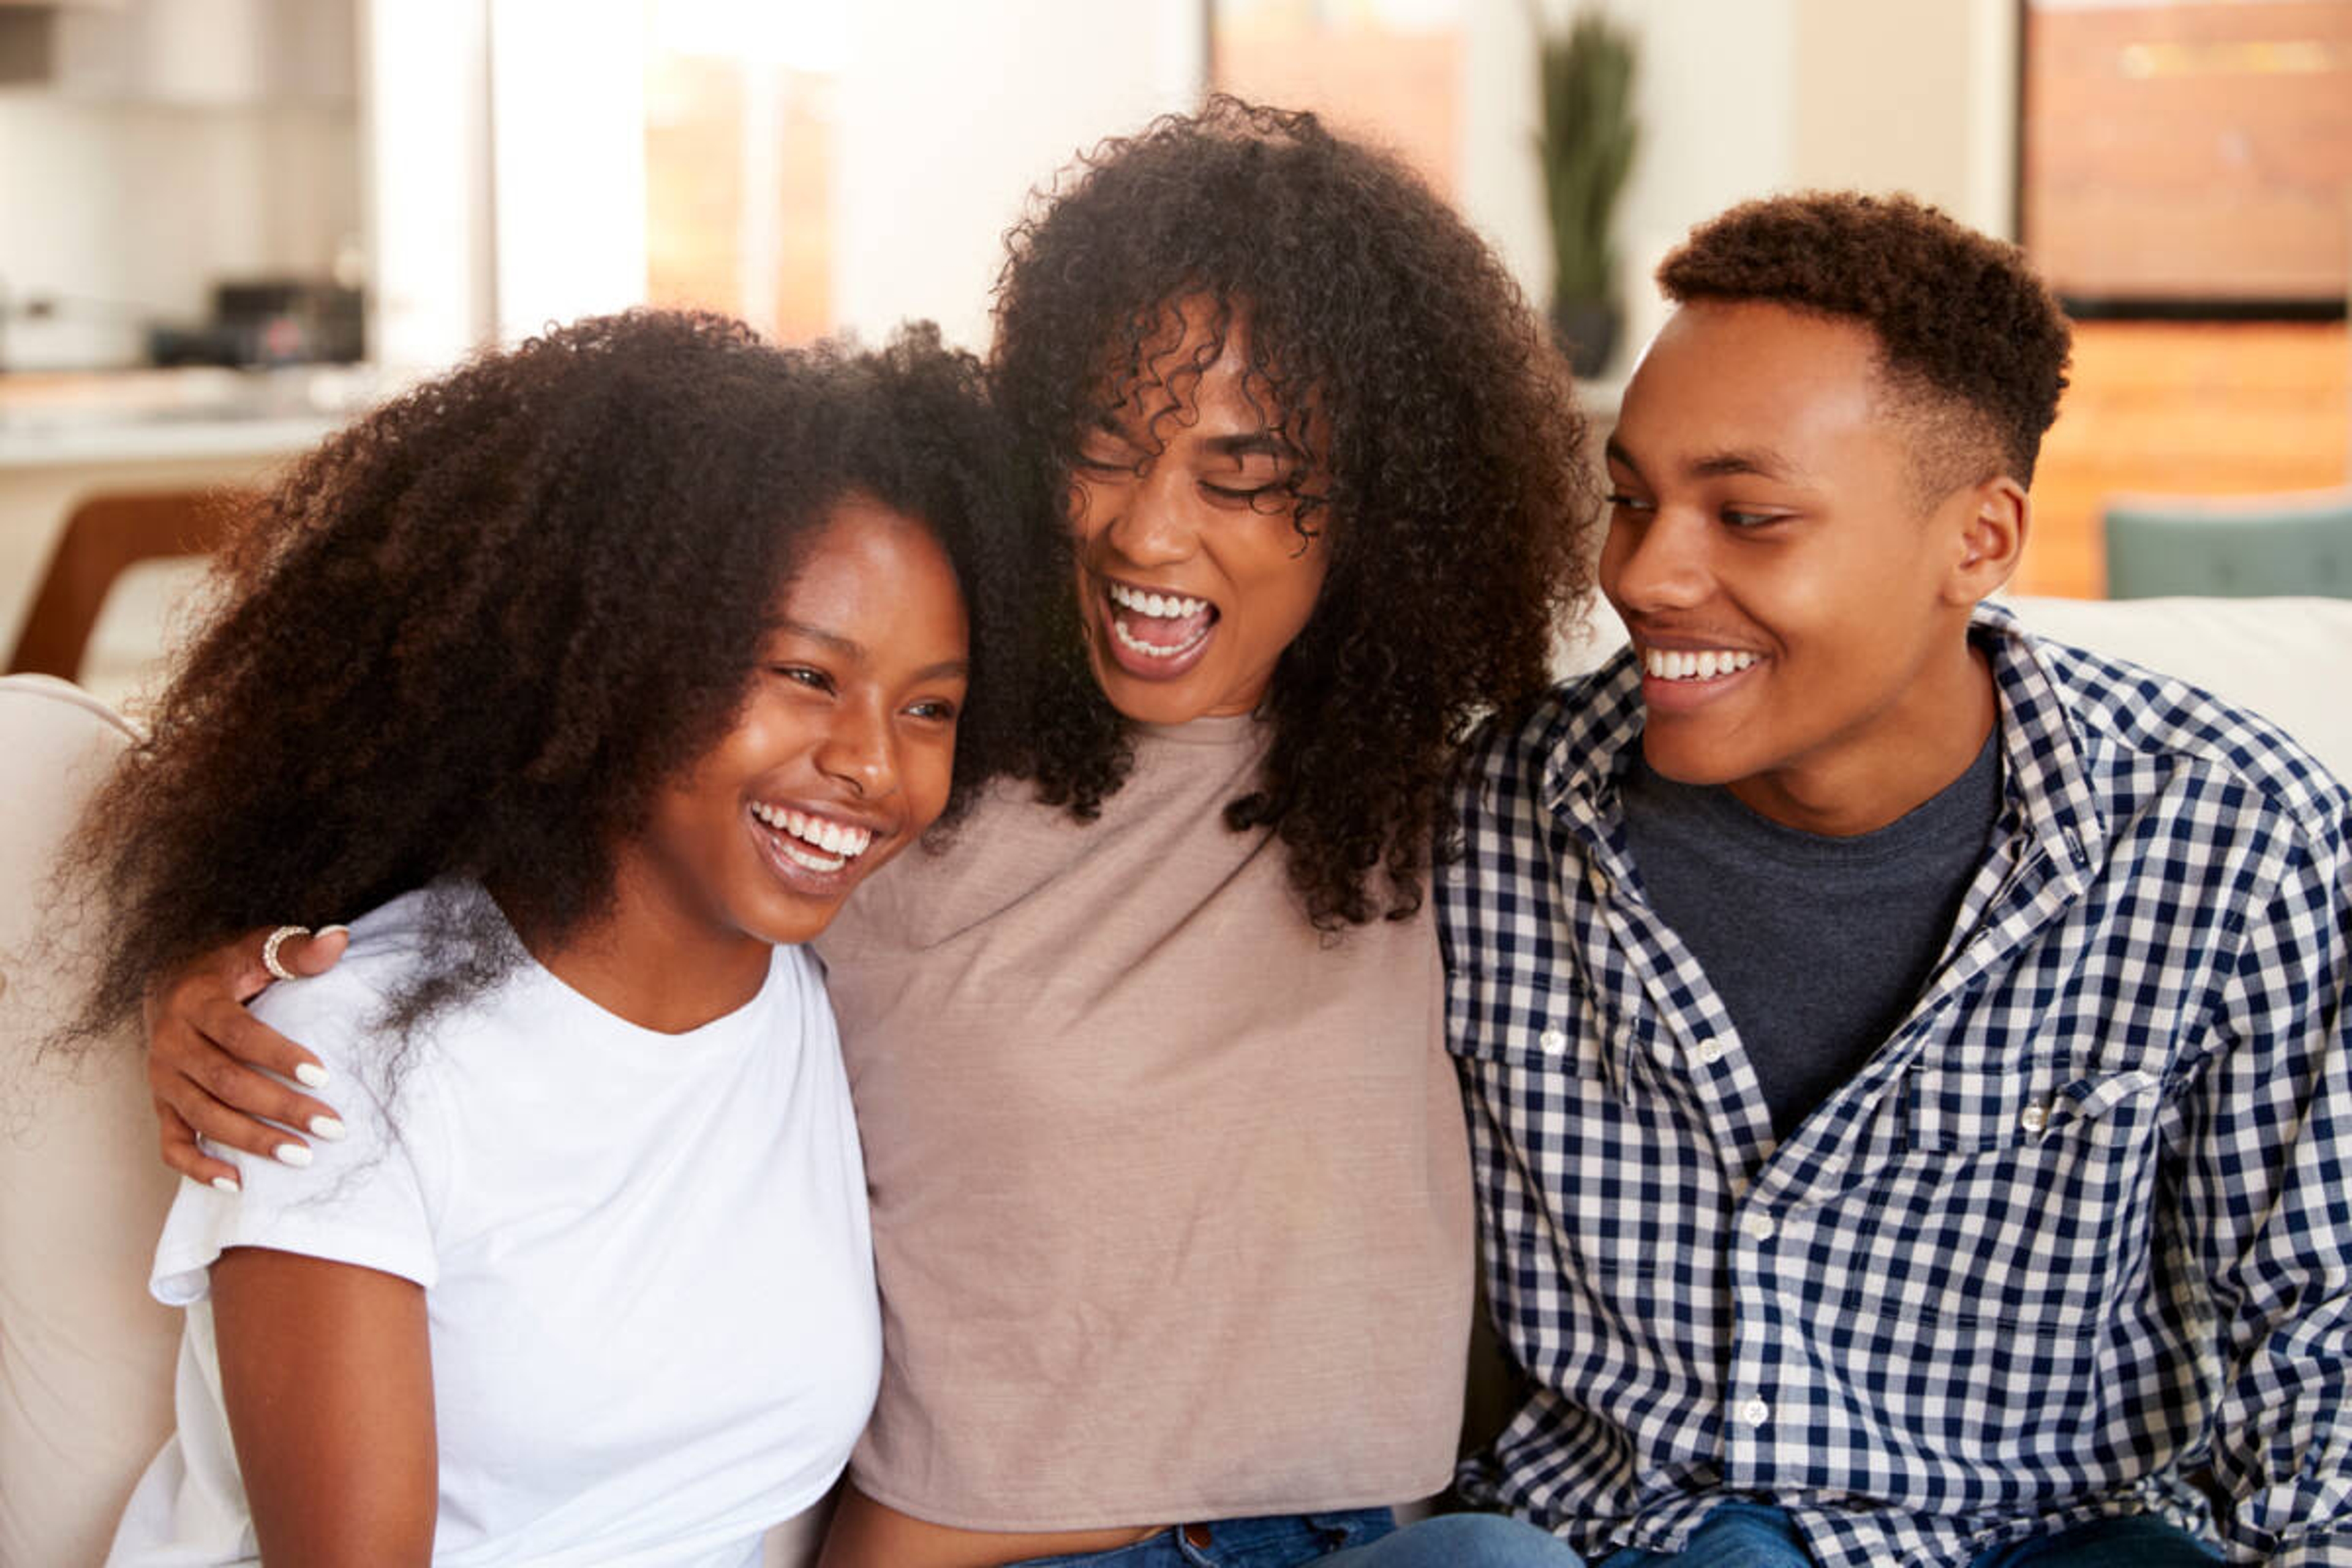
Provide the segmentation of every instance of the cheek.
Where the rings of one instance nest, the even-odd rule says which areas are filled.
[[[950,737],[943,741],[928,740],[903,752],[900,762],[902,789],[906,792],[911,822],[910,838],[930,826],[945,808],[953,784],[954,741]]]
[[[1330,557],[1328,547],[1319,537],[1308,546],[1304,554],[1286,561],[1282,590],[1286,602],[1286,621],[1294,634],[1305,626],[1320,597],[1329,574]]]
[[[1103,521],[1114,514],[1115,496],[1103,481],[1075,475],[1069,481],[1064,497],[1062,515],[1066,529],[1073,541],[1082,546],[1100,532]]]

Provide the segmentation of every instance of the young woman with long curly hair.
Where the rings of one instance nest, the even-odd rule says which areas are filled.
[[[878,355],[776,351],[719,318],[646,312],[579,322],[412,391],[326,443],[269,497],[226,563],[228,602],[185,658],[149,736],[92,802],[77,845],[112,940],[83,1026],[104,1030],[164,974],[273,912],[362,911],[332,973],[268,993],[258,1017],[307,1040],[341,1110],[178,1195],[156,1254],[154,1293],[188,1308],[174,1435],[135,1493],[110,1560],[121,1564],[600,1562],[756,1563],[762,1533],[827,1491],[866,1418],[878,1371],[878,1324],[859,1149],[821,968],[803,948],[864,879],[967,801],[1004,728],[991,710],[995,597],[1011,492],[974,363],[915,334]]]
[[[1466,1137],[1443,1035],[1442,978],[1427,891],[1450,850],[1436,830],[1462,739],[1481,716],[1540,690],[1551,637],[1586,589],[1595,507],[1565,367],[1496,258],[1417,177],[1305,116],[1222,100],[1102,146],[1011,237],[990,379],[1037,507],[1027,553],[1069,585],[1047,615],[1039,696],[1012,762],[942,854],[906,856],[867,887],[824,941],[864,1137],[886,1326],[882,1388],[825,1551],[829,1568],[989,1568],[1018,1563],[1298,1564],[1339,1550],[1356,1568],[1387,1563],[1388,1504],[1443,1489],[1456,1445],[1474,1278]],[[240,1149],[271,1146],[253,1110],[297,1127],[323,1103],[233,1074],[231,1057],[294,1069],[301,1048],[247,1024],[233,999],[251,942],[183,971],[155,1008],[151,1068],[175,1168],[210,1173],[187,1129]]]

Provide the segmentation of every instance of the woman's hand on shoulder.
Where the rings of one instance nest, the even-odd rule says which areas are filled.
[[[146,998],[143,1010],[148,1048],[148,1079],[159,1123],[162,1158],[170,1168],[201,1184],[236,1183],[236,1166],[205,1153],[197,1138],[268,1158],[285,1159],[289,1146],[307,1152],[307,1140],[284,1129],[309,1129],[329,1137],[341,1125],[331,1105],[285,1086],[257,1068],[318,1088],[327,1083],[327,1071],[312,1053],[252,1017],[246,1005],[272,982],[262,955],[271,932],[265,928],[191,962]],[[338,926],[313,936],[288,938],[278,948],[279,963],[299,975],[321,974],[341,960],[349,934]]]

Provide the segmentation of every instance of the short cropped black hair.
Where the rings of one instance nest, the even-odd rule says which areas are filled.
[[[1763,301],[1860,321],[1875,334],[1891,390],[1928,415],[1935,427],[1921,455],[1938,493],[2001,472],[2030,485],[2042,437],[2055,419],[2070,354],[2071,329],[2057,301],[2018,247],[1975,231],[1909,195],[1811,191],[1744,203],[1699,226],[1658,268],[1657,281],[1671,300]],[[1958,422],[1934,417],[1955,410],[1967,416]]]

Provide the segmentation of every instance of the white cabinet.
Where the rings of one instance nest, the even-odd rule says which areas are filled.
[[[0,82],[46,88],[73,99],[207,107],[285,103],[349,103],[354,92],[353,0],[73,0],[42,5],[0,0]]]

